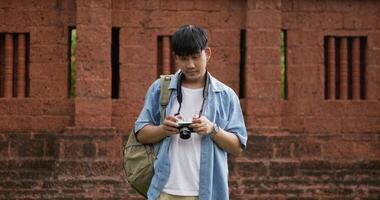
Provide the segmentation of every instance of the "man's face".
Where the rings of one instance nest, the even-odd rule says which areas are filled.
[[[211,55],[211,48],[207,48],[198,53],[187,56],[180,56],[176,55],[175,58],[176,66],[182,71],[185,76],[185,80],[190,81],[202,81],[205,73],[206,72],[207,62],[208,62]]]

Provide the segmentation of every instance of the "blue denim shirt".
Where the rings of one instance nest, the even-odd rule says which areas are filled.
[[[207,135],[202,137],[201,146],[201,151],[199,193],[199,200],[225,200],[229,199],[228,181],[228,175],[227,152],[222,149],[213,141],[211,137]],[[247,134],[241,109],[239,99],[233,90],[210,75],[210,89],[204,114],[210,121],[215,123],[221,128],[237,135],[243,148],[245,148],[247,140]],[[156,160],[154,164],[155,173],[148,191],[148,200],[156,200],[163,189],[168,179],[170,172],[170,165],[168,153],[171,140],[170,137],[162,139],[160,149]],[[160,80],[156,80],[150,87],[146,95],[144,106],[135,124],[135,130],[137,133],[140,129],[149,124],[156,125],[160,125],[160,105],[159,101],[160,91]],[[179,71],[173,77],[170,83],[169,88],[172,92],[169,103],[166,110],[166,114],[168,115],[177,97],[176,87]]]

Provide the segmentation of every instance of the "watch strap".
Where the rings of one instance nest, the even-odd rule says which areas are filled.
[[[209,135],[212,136],[216,135],[219,131],[220,130],[219,126],[215,123],[213,124],[213,128]]]

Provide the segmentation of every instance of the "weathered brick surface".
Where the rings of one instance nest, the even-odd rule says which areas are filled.
[[[208,67],[212,74],[238,92],[240,88],[240,30],[246,29],[245,88],[245,98],[241,100],[249,136],[247,148],[239,157],[229,158],[229,176],[230,198],[235,200],[260,199],[301,199],[305,200],[334,199],[380,199],[380,84],[379,80],[380,52],[380,1],[367,1],[247,0],[216,0],[212,1],[194,0],[151,0],[147,1],[133,0],[64,0],[58,1],[0,0],[0,33],[29,33],[30,98],[0,98],[0,199],[125,199],[136,200],[141,198],[124,180],[122,168],[122,147],[140,111],[148,87],[157,77],[158,50],[157,37],[171,35],[181,24],[195,24],[207,28],[213,53]],[[339,36],[367,36],[365,100],[324,100],[325,70],[324,37]],[[111,27],[120,27],[120,99],[111,99]],[[69,27],[76,27],[78,32],[76,99],[68,98],[68,43]],[[281,98],[281,30],[287,30],[287,101]]]
[[[298,198],[302,199],[315,198],[345,198],[376,199],[379,195],[379,187],[380,163],[376,157],[356,151],[346,152],[339,150],[341,154],[334,158],[327,149],[335,149],[343,144],[335,140],[350,141],[354,145],[375,140],[378,147],[369,151],[379,151],[379,142],[376,135],[368,134],[356,134],[350,135],[351,139],[343,138],[338,135],[317,135],[309,136],[304,134],[276,135],[263,133],[259,135],[252,135],[249,140],[249,144],[244,154],[230,161],[230,194],[232,199],[255,199],[259,198],[276,199]],[[11,134],[3,134],[2,138],[8,137],[8,143],[19,140],[23,141],[21,145],[34,148],[34,152],[43,152],[35,154],[30,153],[26,154],[20,153],[24,147],[15,145],[19,150],[11,157],[1,157],[0,182],[0,198],[11,199],[24,197],[29,199],[50,198],[95,198],[134,199],[139,196],[124,182],[122,167],[120,160],[121,153],[118,147],[125,138],[115,134],[96,132],[82,134],[74,131],[69,134],[45,134],[33,135],[25,133]],[[43,147],[34,144],[38,141],[54,144]],[[114,150],[118,156],[112,156]],[[51,150],[57,152],[50,155]],[[119,141],[117,144],[110,141]],[[347,146],[342,148],[347,150]]]
[[[137,195],[124,183],[122,167],[120,160],[121,156],[121,148],[114,148],[122,145],[121,137],[114,133],[99,133],[94,136],[82,131],[80,135],[74,129],[63,135],[50,133],[36,135],[28,133],[6,134],[2,134],[2,145],[9,146],[11,154],[10,156],[1,155],[0,162],[1,167],[0,172],[0,198],[10,199],[23,198],[33,199],[48,198],[79,198],[83,197],[92,198],[110,198],[123,199]]]

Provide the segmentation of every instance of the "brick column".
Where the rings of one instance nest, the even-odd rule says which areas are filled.
[[[23,34],[19,34],[18,39],[18,55],[17,78],[17,97],[20,98],[25,97],[25,57],[26,53],[25,42],[25,35]]]
[[[75,128],[107,128],[111,127],[112,106],[111,95],[111,60],[110,56],[111,52],[111,0],[91,0],[93,1],[78,0],[76,7],[77,35],[78,33],[77,46],[77,67],[75,110]]]
[[[360,42],[359,38],[354,38],[353,42],[352,51],[352,64],[353,62],[352,71],[352,84],[353,94],[352,98],[356,100],[360,99],[361,86],[360,81],[361,74],[360,71]]]
[[[13,39],[12,34],[7,33],[6,35],[5,33],[5,57],[4,55],[5,61],[5,68],[4,73],[5,71],[4,78],[4,97],[8,98],[12,98],[13,96],[13,50]]]
[[[56,165],[56,175],[59,177],[66,177],[73,178],[70,184],[81,187],[84,179],[90,189],[85,191],[87,196],[95,195],[99,197],[99,194],[93,194],[94,191],[100,191],[104,186],[104,182],[113,182],[123,184],[121,157],[122,137],[116,133],[115,128],[111,126],[112,112],[111,85],[112,81],[111,74],[111,39],[112,35],[111,18],[111,0],[76,0],[76,7],[77,50],[76,59],[76,85],[75,108],[75,116],[74,127],[67,127],[64,132],[57,137],[59,159]],[[99,172],[102,170],[101,181],[99,181]],[[74,177],[82,177],[80,180]],[[108,188],[116,187],[113,185]]]
[[[281,123],[281,79],[280,67],[281,61],[281,0],[275,0],[268,1],[260,0],[247,0],[246,33],[247,37],[246,80],[246,109],[250,111],[246,116],[248,129],[276,129],[280,127]]]

